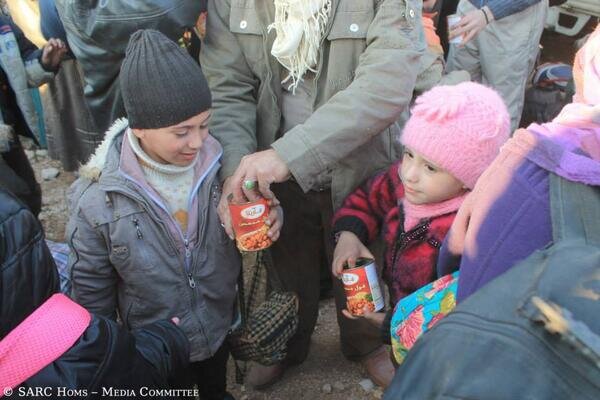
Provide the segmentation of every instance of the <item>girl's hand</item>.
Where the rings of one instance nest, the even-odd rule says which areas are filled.
[[[363,244],[353,232],[344,231],[340,234],[339,239],[334,251],[332,270],[333,275],[339,278],[342,273],[344,264],[347,263],[351,268],[355,266],[356,260],[361,257],[374,258],[370,251]]]
[[[56,69],[60,63],[64,55],[67,51],[67,47],[62,40],[55,38],[51,38],[44,46],[42,50],[41,63],[44,68],[49,70]]]
[[[490,22],[493,20],[493,15],[487,6],[481,9],[474,10],[464,15],[458,23],[452,27],[449,33],[449,41],[458,36],[462,36],[462,43],[458,46],[463,46],[475,37],[482,30],[483,30],[488,23],[484,14],[485,12]]]
[[[374,312],[370,310],[366,305],[363,310],[363,316],[357,316],[353,315],[346,309],[342,310],[342,314],[347,318],[355,320],[362,318],[366,320],[372,325],[377,328],[381,328],[383,324],[385,317],[385,313],[381,312]]]

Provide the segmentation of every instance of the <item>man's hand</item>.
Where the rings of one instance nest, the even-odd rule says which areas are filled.
[[[457,46],[463,46],[475,37],[482,30],[483,30],[488,23],[485,16],[486,14],[490,23],[494,19],[493,15],[487,6],[486,6],[481,9],[474,10],[464,15],[456,25],[452,27],[449,33],[449,41],[458,36],[462,36],[462,43]]]
[[[368,249],[353,232],[343,231],[339,237],[339,239],[334,251],[332,269],[332,274],[338,278],[341,276],[343,269],[343,265],[347,262],[350,267],[354,267],[357,259],[361,257],[371,258],[374,259],[374,257]]]
[[[235,201],[240,202],[247,200],[255,200],[259,194],[268,199],[276,198],[270,188],[269,184],[283,182],[290,178],[290,171],[286,164],[273,149],[269,149],[251,154],[243,157],[235,173],[229,178],[232,191]],[[254,188],[244,184],[246,182],[257,182],[258,191]]]
[[[42,50],[41,63],[44,68],[48,70],[53,70],[57,68],[67,50],[65,43],[61,40],[56,38],[51,38],[44,46]]]

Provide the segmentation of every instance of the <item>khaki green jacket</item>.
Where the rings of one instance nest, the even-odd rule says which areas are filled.
[[[307,121],[279,137],[281,117],[280,106],[281,82],[286,76],[284,69],[270,53],[276,31],[268,32],[267,26],[274,20],[274,0],[221,0],[208,2],[207,35],[202,47],[201,63],[213,93],[213,112],[210,131],[221,143],[224,149],[221,179],[232,175],[243,156],[272,147],[286,163],[295,179],[303,190],[318,190],[317,177],[323,173],[331,173],[332,202],[337,207],[346,195],[365,179],[397,158],[398,119],[411,100],[426,47],[421,20],[421,2],[416,0],[332,0],[332,9],[321,47],[316,76],[316,90],[313,94],[313,113]]]

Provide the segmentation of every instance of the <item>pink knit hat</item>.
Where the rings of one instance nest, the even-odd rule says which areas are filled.
[[[481,174],[498,154],[500,147],[510,136],[510,118],[504,102],[495,91],[480,84],[472,82],[465,82],[454,86],[438,86],[425,93],[418,98],[401,137],[402,144],[420,153],[429,160],[450,173],[471,189]]]
[[[574,102],[589,104],[594,105],[600,104],[600,23],[583,46],[576,54],[573,69],[573,73],[576,86],[576,92],[574,96]]]

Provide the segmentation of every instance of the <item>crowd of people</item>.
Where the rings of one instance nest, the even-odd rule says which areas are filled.
[[[386,398],[480,398],[475,386],[464,383],[478,372],[472,362],[462,375],[445,371],[462,352],[472,351],[469,361],[487,356],[452,336],[452,323],[481,291],[538,251],[556,243],[562,231],[600,247],[600,235],[569,220],[566,228],[556,222],[555,178],[592,189],[582,196],[581,219],[600,221],[600,121],[600,24],[577,53],[573,66],[575,95],[555,119],[519,128],[527,83],[537,58],[549,0],[356,0],[236,0],[208,1],[174,0],[87,2],[72,0],[40,0],[41,26],[48,42],[38,51],[6,13],[0,16],[0,263],[0,387],[36,396],[35,387],[68,387],[99,398],[107,386],[131,394],[143,387],[162,398],[234,399],[227,389],[227,364],[234,346],[230,333],[237,327],[260,330],[261,326],[247,324],[243,276],[257,255],[238,250],[230,206],[265,199],[270,211],[263,217],[270,247],[264,250],[268,289],[294,294],[298,304],[293,334],[274,363],[252,358],[243,378],[248,385],[261,390],[284,378],[286,368],[304,363],[309,353],[320,300],[329,290],[335,301],[341,353],[351,362],[360,362],[371,380],[387,390]],[[40,139],[39,122],[29,89],[54,79],[45,108],[66,114],[51,120],[57,158],[82,165],[66,199],[70,209],[65,240],[69,247],[68,277],[61,283],[37,216],[41,209],[41,191],[18,136]],[[349,310],[343,274],[364,258],[376,260],[378,275],[388,290],[385,309]],[[590,356],[578,362],[591,386],[580,390],[587,395],[600,394],[600,372]],[[533,398],[547,398],[550,392],[536,389],[546,384],[531,367],[522,377]],[[598,324],[582,317],[587,330],[581,337],[566,327],[558,333],[584,342],[600,332]],[[597,299],[598,270],[586,276],[584,296]],[[457,13],[458,23],[447,27],[446,14]],[[590,314],[599,309],[596,299],[583,308]],[[199,54],[189,39],[199,40]]]

